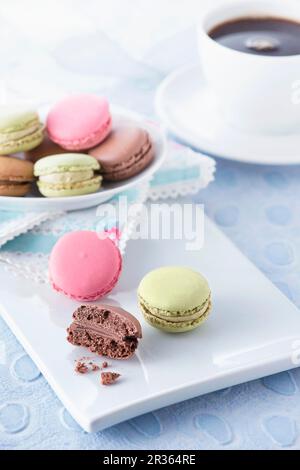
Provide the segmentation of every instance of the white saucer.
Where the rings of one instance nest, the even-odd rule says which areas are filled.
[[[111,106],[112,116],[114,125],[119,124],[133,124],[147,129],[152,139],[155,149],[155,155],[154,159],[149,166],[137,175],[120,182],[112,183],[104,183],[100,190],[94,193],[80,196],[66,197],[48,198],[42,197],[33,185],[33,192],[25,197],[16,197],[0,196],[0,210],[38,211],[65,211],[82,209],[95,206],[108,200],[117,194],[138,185],[144,181],[149,180],[154,172],[161,166],[164,160],[166,151],[166,143],[164,133],[160,127],[153,124],[140,115],[115,106]]]
[[[300,134],[278,135],[271,136],[246,133],[227,124],[220,117],[213,95],[206,85],[200,65],[195,65],[179,69],[167,77],[158,88],[156,96],[156,111],[165,126],[181,140],[211,155],[233,160],[250,163],[279,165],[300,163]],[[281,110],[274,110],[275,113]]]

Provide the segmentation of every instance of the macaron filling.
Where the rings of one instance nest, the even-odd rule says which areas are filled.
[[[34,181],[33,175],[31,178],[29,175],[25,176],[24,174],[24,176],[18,175],[20,176],[13,175],[9,176],[7,175],[3,178],[2,179],[0,174],[0,184],[17,184],[28,183]]]
[[[17,139],[21,139],[35,133],[43,128],[43,125],[38,121],[34,121],[31,126],[26,129],[24,129],[16,131],[11,130],[10,132],[0,133],[0,144],[4,144],[8,142],[13,141]]]
[[[139,295],[139,300],[140,306],[144,314],[148,315],[147,314],[169,323],[179,323],[192,322],[199,319],[204,316],[208,313],[211,307],[211,295],[209,295],[208,299],[199,307],[189,310],[185,312],[171,312],[159,309],[151,306],[146,303],[144,299]]]
[[[73,182],[70,181],[66,182],[56,182],[54,183],[42,181],[40,177],[40,179],[37,183],[38,187],[46,189],[46,188],[58,190],[66,190],[82,188],[91,185],[91,186],[98,185],[100,186],[102,179],[101,175],[96,175],[89,179]]]
[[[0,180],[0,185],[21,185],[30,183],[33,180],[29,180],[29,179],[27,180]]]
[[[14,137],[10,135],[5,141],[0,142],[0,147],[1,153],[11,154],[12,153],[24,152],[32,149],[38,146],[42,142],[43,138],[43,131],[44,127],[41,123],[38,128],[33,132],[27,133],[21,137]]]
[[[94,171],[92,170],[83,170],[79,171],[71,171],[63,173],[54,173],[45,175],[41,175],[39,179],[41,182],[51,184],[55,184],[74,183],[88,180],[93,178],[94,176]]]

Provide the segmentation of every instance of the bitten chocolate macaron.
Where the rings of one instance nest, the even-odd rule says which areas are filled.
[[[177,266],[167,266],[149,272],[141,281],[138,290],[139,305],[146,321],[151,325],[164,331],[176,333],[188,331],[197,327],[207,318],[211,308],[211,292],[207,281],[200,273],[188,268]]]
[[[31,162],[22,160],[21,159],[9,156],[0,156],[0,196],[23,196],[27,194],[30,189],[31,183],[34,179],[33,174],[33,165]]]
[[[68,333],[67,339],[71,344],[87,347],[93,352],[115,359],[127,359],[133,355],[138,345],[138,339],[142,337],[142,332],[140,323],[132,314],[119,307],[104,304],[102,305],[81,305],[73,314],[73,321],[67,331]]]
[[[148,132],[142,128],[131,126],[121,126],[113,129],[110,135],[98,146],[90,149],[88,153],[96,158],[99,162],[101,166],[101,172],[105,180],[110,181],[121,181],[137,174],[150,164],[154,157],[154,147]]]

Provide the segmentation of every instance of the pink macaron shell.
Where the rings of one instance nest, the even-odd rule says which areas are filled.
[[[57,103],[50,111],[48,115],[46,125],[49,138],[66,150],[83,150],[88,149],[98,144],[104,140],[111,131],[112,123],[108,101],[104,98],[93,95],[83,94],[85,95],[76,95],[65,98]]]
[[[115,286],[119,278],[122,267],[122,258],[119,250],[112,240],[107,237],[100,237],[95,231],[78,231],[68,233],[61,237],[52,249],[49,262],[49,273],[50,281],[54,289],[65,294],[67,296],[80,301],[92,301],[102,297],[109,293]]]

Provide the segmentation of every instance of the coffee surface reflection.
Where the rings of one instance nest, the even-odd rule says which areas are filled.
[[[221,44],[229,48],[246,53],[259,55],[278,56],[288,56],[300,54],[300,23],[281,18],[269,17],[248,17],[246,18],[239,18],[219,24],[209,31],[209,36]]]

